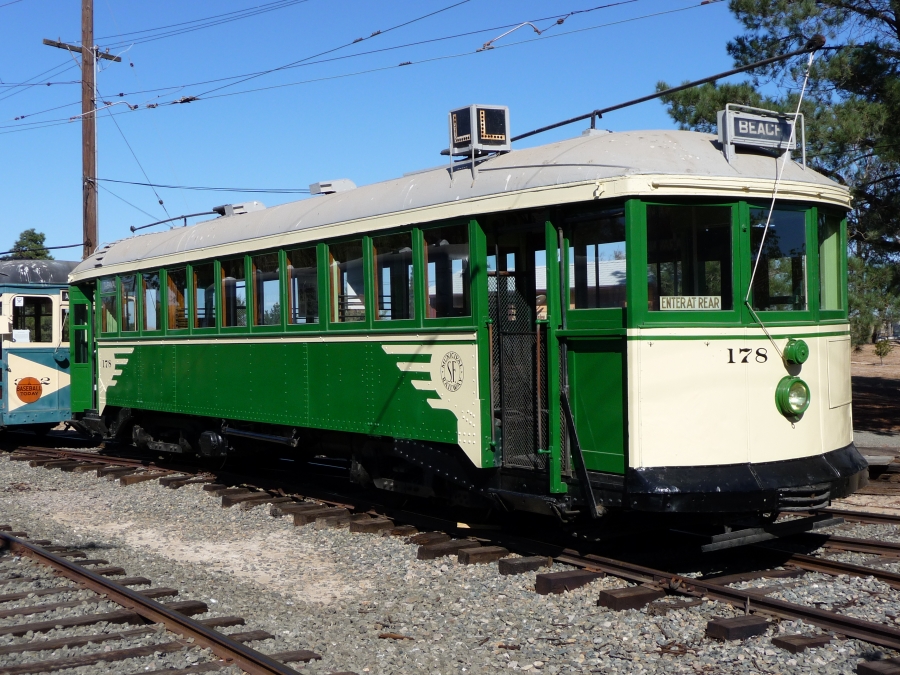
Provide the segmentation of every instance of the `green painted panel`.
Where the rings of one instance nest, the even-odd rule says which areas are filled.
[[[69,290],[70,294],[71,347],[70,351],[71,375],[70,389],[71,403],[71,411],[78,414],[94,407],[93,398],[93,366],[92,299],[79,288],[72,285]],[[80,351],[78,358],[81,362],[76,363],[76,350]],[[75,306],[80,306],[77,312]],[[76,314],[79,318],[77,324]]]
[[[428,374],[397,366],[403,362],[428,363],[432,356],[427,349],[421,353],[387,354],[381,342],[244,343],[235,341],[216,344],[145,345],[137,343],[107,396],[107,405],[297,426],[302,426],[452,443],[457,442],[457,419],[452,411],[432,408],[428,399],[439,399],[434,391],[414,388],[413,380],[428,379]],[[410,344],[412,352],[420,347]]]
[[[626,427],[625,392],[625,341],[620,339],[607,340],[569,340],[568,353],[568,365],[574,417],[579,440],[583,451],[587,468],[592,470],[623,474],[625,469]]]

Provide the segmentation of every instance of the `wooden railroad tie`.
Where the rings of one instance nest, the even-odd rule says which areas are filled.
[[[707,624],[706,635],[712,638],[720,640],[734,640],[747,638],[765,633],[769,624],[768,620],[763,617],[754,615],[744,615],[731,618],[721,618],[710,620]]]
[[[427,544],[419,546],[417,553],[417,559],[422,560],[429,560],[452,555],[458,555],[460,550],[468,548],[477,548],[481,546],[479,542],[467,540],[452,540]]]
[[[506,557],[509,555],[509,551],[505,548],[498,546],[484,546],[476,548],[467,548],[459,550],[458,555],[458,561],[462,564],[468,565],[477,564],[485,564],[494,562]]]
[[[622,611],[632,609],[638,609],[654,601],[664,597],[665,593],[661,589],[642,586],[630,587],[600,591],[596,606],[604,607],[617,611]]]
[[[539,595],[556,594],[577,589],[588,584],[597,579],[603,577],[604,573],[578,569],[558,572],[542,573],[536,575],[535,590]]]
[[[503,558],[498,561],[498,570],[501,575],[515,575],[537,570],[544,567],[549,567],[552,563],[552,559],[545,556],[527,556],[529,557],[509,558]]]
[[[772,644],[777,647],[784,649],[794,654],[803,652],[807,649],[822,647],[828,645],[831,641],[831,636],[827,635],[807,636],[799,634],[790,634],[773,637]]]

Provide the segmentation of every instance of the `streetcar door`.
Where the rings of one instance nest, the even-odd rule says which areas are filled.
[[[548,428],[547,423],[547,333],[546,254],[544,224],[524,229],[521,223],[509,223],[506,228],[499,224],[489,231],[487,254],[489,311],[491,322],[492,398],[495,441],[500,449],[504,467],[544,471],[547,467]]]
[[[92,365],[94,356],[92,347],[93,341],[92,298],[85,294],[87,288],[71,287],[70,294],[70,308],[69,323],[71,374],[72,381],[70,392],[72,412],[82,412],[96,408],[94,400],[94,370]]]

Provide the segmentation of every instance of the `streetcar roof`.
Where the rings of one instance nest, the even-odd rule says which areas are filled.
[[[581,201],[647,195],[669,198],[677,195],[769,199],[782,161],[772,155],[739,151],[729,164],[715,135],[689,131],[653,130],[593,134],[494,156],[479,162],[474,180],[469,166],[455,165],[452,175],[448,165],[337,193],[313,197],[249,213],[218,218],[189,226],[127,238],[102,248],[72,271],[72,281],[131,268],[144,268],[344,236],[494,212]],[[848,208],[849,190],[830,179],[791,160],[784,167],[779,195],[783,200],[822,201]]]
[[[9,260],[0,260],[0,286],[11,284],[24,285],[67,285],[68,276],[76,267],[80,263],[70,261],[25,259],[13,259]]]

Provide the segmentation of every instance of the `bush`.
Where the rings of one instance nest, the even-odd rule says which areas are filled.
[[[890,354],[893,350],[894,346],[891,341],[886,339],[882,339],[876,343],[874,348],[875,354],[879,356],[881,361],[882,366],[884,357]]]

